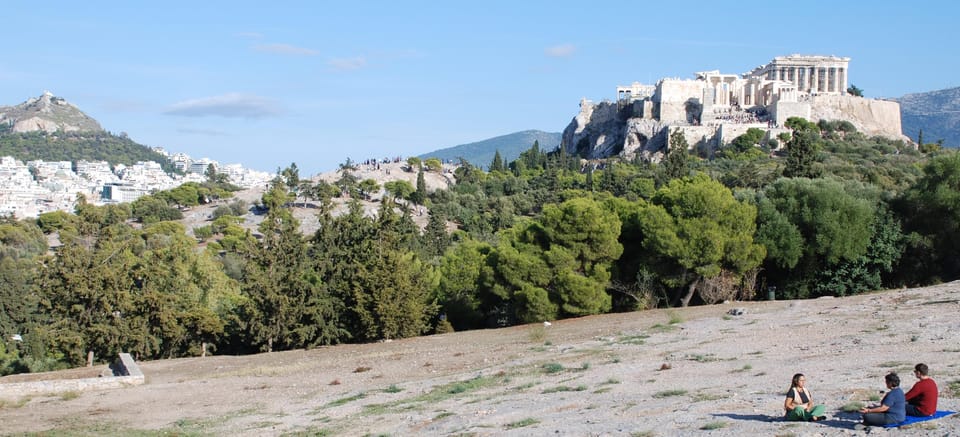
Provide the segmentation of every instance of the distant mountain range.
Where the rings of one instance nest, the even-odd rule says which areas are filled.
[[[499,151],[504,163],[508,163],[518,158],[522,152],[531,148],[535,141],[539,143],[540,150],[551,151],[560,146],[561,132],[547,132],[536,130],[528,130],[500,136],[477,142],[459,145],[419,155],[420,159],[437,158],[444,160],[456,160],[463,158],[474,166],[488,169],[497,151]]]
[[[960,147],[960,87],[922,93],[908,94],[896,100],[901,104],[901,120],[903,133],[916,142],[919,133],[922,128],[924,143],[933,143],[943,139],[943,145],[947,147]]]

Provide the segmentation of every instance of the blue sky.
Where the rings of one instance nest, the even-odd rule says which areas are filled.
[[[637,81],[651,84],[661,77],[690,78],[695,71],[745,72],[778,56],[797,53],[851,57],[850,80],[870,97],[891,97],[960,86],[958,2],[894,1],[855,2],[810,0],[799,2],[602,1],[598,2],[522,1],[440,2],[436,1],[328,2],[205,1],[113,2],[92,0],[83,2],[10,2],[4,5],[1,33],[5,42],[0,59],[0,105],[16,105],[47,90],[75,104],[113,133],[124,132],[142,144],[271,172],[295,162],[304,176],[334,169],[345,160],[414,155],[528,129],[560,132],[577,113],[580,99],[615,99],[615,87]]]

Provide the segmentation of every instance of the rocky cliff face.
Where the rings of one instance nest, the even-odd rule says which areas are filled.
[[[561,145],[567,153],[590,159],[596,159],[619,155],[630,156],[639,153],[647,157],[663,147],[665,139],[663,129],[666,125],[656,120],[629,116],[623,111],[631,111],[631,108],[619,109],[615,102],[594,103],[585,99],[580,102],[580,111],[563,131]]]
[[[12,107],[0,107],[0,126],[4,125],[9,126],[10,131],[19,133],[36,131],[55,132],[59,130],[68,132],[73,131],[104,131],[98,122],[84,113],[78,108],[64,99],[45,91],[44,94]]]
[[[580,103],[580,111],[563,132],[561,144],[566,153],[588,159],[596,159],[618,156],[629,158],[637,156],[647,161],[657,162],[663,157],[668,141],[668,128],[677,128],[682,130],[690,147],[702,147],[715,148],[735,139],[728,133],[744,131],[748,127],[756,127],[769,131],[771,137],[784,130],[766,123],[698,125],[667,123],[648,117],[637,117],[637,108],[629,107],[621,108],[614,102],[594,103],[585,99]],[[804,113],[809,113],[809,121],[830,120],[845,120],[850,122],[861,132],[869,136],[877,135],[900,140],[909,141],[901,132],[900,109],[897,102],[863,98],[851,96],[816,96],[802,103],[792,103],[792,105],[804,105]]]

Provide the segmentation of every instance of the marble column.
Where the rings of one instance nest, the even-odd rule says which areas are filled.
[[[813,67],[811,77],[811,93],[817,94],[819,85],[819,67]]]
[[[845,68],[841,68],[841,93],[845,94],[848,86],[849,86],[848,81],[847,73],[847,69]]]
[[[832,70],[833,75],[831,83],[833,84],[833,92],[838,94],[839,90],[839,72],[837,67],[833,67]]]

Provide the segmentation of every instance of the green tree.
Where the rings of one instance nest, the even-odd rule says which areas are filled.
[[[61,357],[67,363],[77,367],[85,362],[87,351],[93,352],[97,359],[112,359],[121,351],[150,354],[155,350],[137,316],[137,304],[133,292],[136,278],[129,273],[135,270],[139,261],[137,254],[143,251],[143,240],[124,225],[115,225],[108,234],[103,234],[94,247],[88,248],[80,238],[65,242],[58,252],[58,257],[48,260],[37,282],[36,291],[40,297],[40,306],[50,320],[33,332],[48,341],[48,354]]]
[[[346,334],[338,322],[342,304],[328,293],[320,277],[315,274],[307,256],[308,247],[299,231],[299,223],[287,209],[271,209],[259,228],[264,238],[259,242],[248,242],[242,252],[246,260],[244,276],[243,291],[252,304],[247,307],[245,319],[251,336],[263,351],[308,347],[339,342]]]
[[[446,229],[446,217],[444,213],[440,211],[430,211],[429,220],[425,228],[421,239],[422,241],[420,245],[427,259],[443,255],[444,252],[451,243],[451,239]]]
[[[667,153],[663,165],[665,177],[669,180],[684,177],[689,173],[688,154],[688,144],[682,131],[679,129],[670,134],[669,145]]]
[[[496,149],[494,157],[489,167],[489,172],[500,172],[505,171],[505,168],[503,160],[500,154],[499,149]]]
[[[778,282],[785,294],[792,297],[805,297],[832,294],[840,295],[861,290],[827,289],[816,278],[816,273],[837,268],[845,263],[855,262],[866,254],[876,231],[877,201],[879,194],[858,184],[830,179],[779,179],[764,190],[760,206],[761,212],[758,240],[767,247],[769,256],[767,270],[773,282]]]
[[[735,147],[736,151],[742,153],[752,149],[759,145],[766,133],[764,130],[757,128],[748,128],[748,130],[743,134],[734,139],[730,144]]]
[[[179,209],[169,206],[164,200],[148,194],[137,199],[131,204],[132,216],[141,223],[146,224],[150,224],[170,220],[179,220],[183,218],[183,214]]]
[[[359,186],[358,186],[361,197],[365,199],[369,200],[372,194],[380,190],[380,185],[373,179],[368,178],[360,182]]]
[[[291,163],[289,166],[277,172],[281,176],[289,191],[295,191],[299,187],[300,183],[299,169],[295,163]]]
[[[416,183],[416,191],[410,195],[410,200],[417,204],[422,205],[427,198],[427,192],[425,180],[424,171],[422,167],[418,172]]]
[[[847,89],[847,93],[853,96],[862,97],[863,97],[863,90],[858,87],[855,85],[851,84]]]
[[[490,289],[493,272],[490,258],[494,251],[492,245],[468,239],[451,247],[442,258],[438,269],[440,278],[435,297],[440,309],[457,331],[484,327],[484,319],[498,307],[505,307],[509,301],[509,296],[493,294]],[[496,326],[495,322],[490,324]]]
[[[643,234],[643,245],[654,257],[647,262],[659,268],[661,276],[669,286],[686,288],[677,300],[685,307],[698,292],[708,304],[712,299],[703,295],[715,279],[727,277],[739,278],[760,264],[766,254],[763,246],[754,242],[756,207],[736,200],[728,188],[701,173],[691,178],[675,179],[658,191],[649,204],[640,211],[639,221]]]
[[[936,281],[948,281],[960,277],[960,204],[960,154],[951,151],[934,157],[923,168],[923,176],[904,193],[896,202],[896,209],[904,220],[904,231],[909,237],[909,248],[899,269],[909,283],[926,283]]]
[[[785,125],[793,130],[791,137],[786,146],[787,156],[784,172],[784,177],[798,177],[815,178],[820,176],[820,172],[815,166],[820,146],[820,138],[819,129],[816,124],[799,117],[790,117]]]
[[[46,239],[39,227],[32,222],[4,219],[0,221],[0,333],[4,338],[0,339],[0,345],[13,334],[23,334],[34,324],[38,322],[38,296],[33,289],[35,279],[38,273],[41,257],[48,250]],[[6,374],[20,369],[19,354],[10,357],[6,364],[0,363],[0,374]],[[10,353],[18,353],[15,349]]]
[[[442,162],[437,158],[429,158],[424,161],[424,166],[428,170],[434,172],[440,172],[442,169]]]
[[[405,180],[395,180],[395,181],[384,182],[384,189],[395,198],[400,199],[410,199],[411,195],[416,192],[416,191],[412,184]]]
[[[498,294],[511,297],[514,302],[518,319],[525,322],[552,320],[559,316],[579,316],[607,312],[611,306],[611,299],[605,290],[610,278],[609,268],[622,252],[622,247],[617,240],[620,232],[620,221],[616,215],[592,199],[576,198],[557,205],[545,205],[540,221],[524,221],[501,233],[501,240],[497,250],[497,271],[500,281]]]

